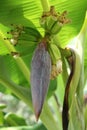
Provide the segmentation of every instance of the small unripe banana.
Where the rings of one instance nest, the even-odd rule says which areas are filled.
[[[11,37],[10,42],[14,45],[15,45],[21,41],[19,40],[23,41],[21,40],[25,41],[28,41],[28,43],[32,43],[33,42],[38,44],[38,43],[42,37],[38,30],[35,28],[28,27],[24,27],[19,25],[19,26],[16,25],[13,30],[12,30],[9,32],[8,33],[12,34],[12,39]],[[22,45],[22,42],[21,43]]]
[[[54,7],[52,6],[50,9],[50,11],[44,13],[41,18],[40,22],[41,26],[46,30],[44,31],[50,35],[54,35],[58,33],[61,29],[63,25],[70,22],[71,21],[66,18],[67,11],[65,11],[62,13],[61,14],[56,12]]]
[[[48,48],[49,53],[51,58],[52,64],[56,64],[56,63],[61,57],[61,56],[60,52],[58,48],[55,44],[51,43],[49,43]]]

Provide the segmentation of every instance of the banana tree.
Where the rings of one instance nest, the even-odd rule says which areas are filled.
[[[87,35],[86,31],[87,27],[87,19],[86,14],[87,6],[87,0],[82,1],[76,0],[67,1],[47,0],[37,0],[39,1],[31,0],[24,0],[18,1],[4,0],[0,2],[0,91],[4,93],[9,89],[11,94],[15,95],[27,105],[27,107],[31,108],[31,111],[35,113],[36,121],[40,119],[40,123],[37,122],[36,125],[28,126],[27,125],[24,119],[12,113],[8,114],[4,113],[2,109],[6,106],[0,105],[0,114],[2,127],[1,130],[17,130],[28,130],[55,130],[87,130],[87,118],[86,114],[87,112],[87,108],[84,104],[84,88],[86,84],[87,78],[87,59],[86,57],[87,53],[86,49],[87,45],[86,38],[87,40]],[[50,108],[49,102],[52,104]]]

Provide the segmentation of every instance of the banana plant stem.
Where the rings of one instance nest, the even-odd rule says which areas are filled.
[[[31,107],[32,105],[30,98],[28,95],[28,94],[29,93],[25,94],[25,89],[23,90],[22,91],[23,87],[17,85],[6,77],[0,77],[0,84],[1,84],[6,87],[10,89],[12,92],[13,93],[22,100],[29,106]],[[26,92],[28,92],[27,89]]]
[[[41,4],[44,12],[48,12],[50,10],[50,6],[48,0],[41,0]]]
[[[29,84],[30,80],[30,73],[29,69],[24,62],[21,57],[16,57],[18,58],[14,58],[14,59],[22,72],[23,73],[25,77]],[[8,40],[4,40],[4,36],[5,37],[1,32],[0,35],[1,33],[0,39],[2,40],[9,52],[9,53],[13,52],[17,52],[15,48],[14,49],[14,45],[13,47]]]

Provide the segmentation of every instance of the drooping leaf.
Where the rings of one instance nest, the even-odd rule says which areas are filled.
[[[69,113],[70,117],[68,130],[76,130],[74,129],[83,130],[85,129],[84,126],[84,122],[82,110],[80,109],[83,109],[79,107],[79,103],[77,98],[74,96],[73,99],[74,99],[69,111]]]

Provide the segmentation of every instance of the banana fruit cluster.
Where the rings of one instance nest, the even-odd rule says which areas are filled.
[[[11,37],[10,42],[13,44],[11,45],[16,45],[18,44],[23,46],[21,47],[26,47],[30,48],[31,45],[31,47],[39,44],[40,44],[40,43],[45,41],[46,42],[47,50],[49,53],[51,58],[52,70],[51,79],[54,79],[55,76],[56,78],[58,74],[62,72],[62,62],[60,66],[61,69],[59,71],[57,63],[60,63],[61,56],[60,51],[57,45],[56,44],[54,39],[55,39],[56,34],[58,34],[63,26],[65,24],[71,21],[66,18],[67,11],[65,11],[62,13],[61,14],[56,12],[54,6],[51,6],[50,9],[50,11],[46,12],[44,12],[40,20],[40,24],[43,29],[44,27],[44,31],[45,33],[43,37],[42,36],[38,30],[36,28],[28,27],[20,25],[11,25],[13,26],[13,30],[10,31],[11,36],[12,34],[12,39]],[[11,54],[14,55],[14,53]],[[29,51],[28,52],[29,54]]]
[[[51,43],[49,43],[48,46],[48,51],[51,57],[52,64],[57,64],[55,63],[59,60],[57,59],[60,59],[61,55],[60,56],[60,52],[58,48],[55,44]]]
[[[12,39],[11,37],[10,41],[12,44],[13,45],[20,44],[25,46],[29,46],[30,43],[31,45],[34,44],[38,44],[38,43],[42,36],[41,35],[37,29],[29,27],[27,27],[19,25],[13,25],[14,29],[7,33],[13,34],[12,35]]]
[[[45,29],[46,33],[50,35],[54,35],[58,33],[61,29],[63,25],[69,22],[70,22],[70,20],[66,18],[67,11],[65,11],[62,13],[61,14],[56,12],[54,6],[51,6],[50,11],[48,12],[44,12],[40,20],[40,22],[41,26]]]

